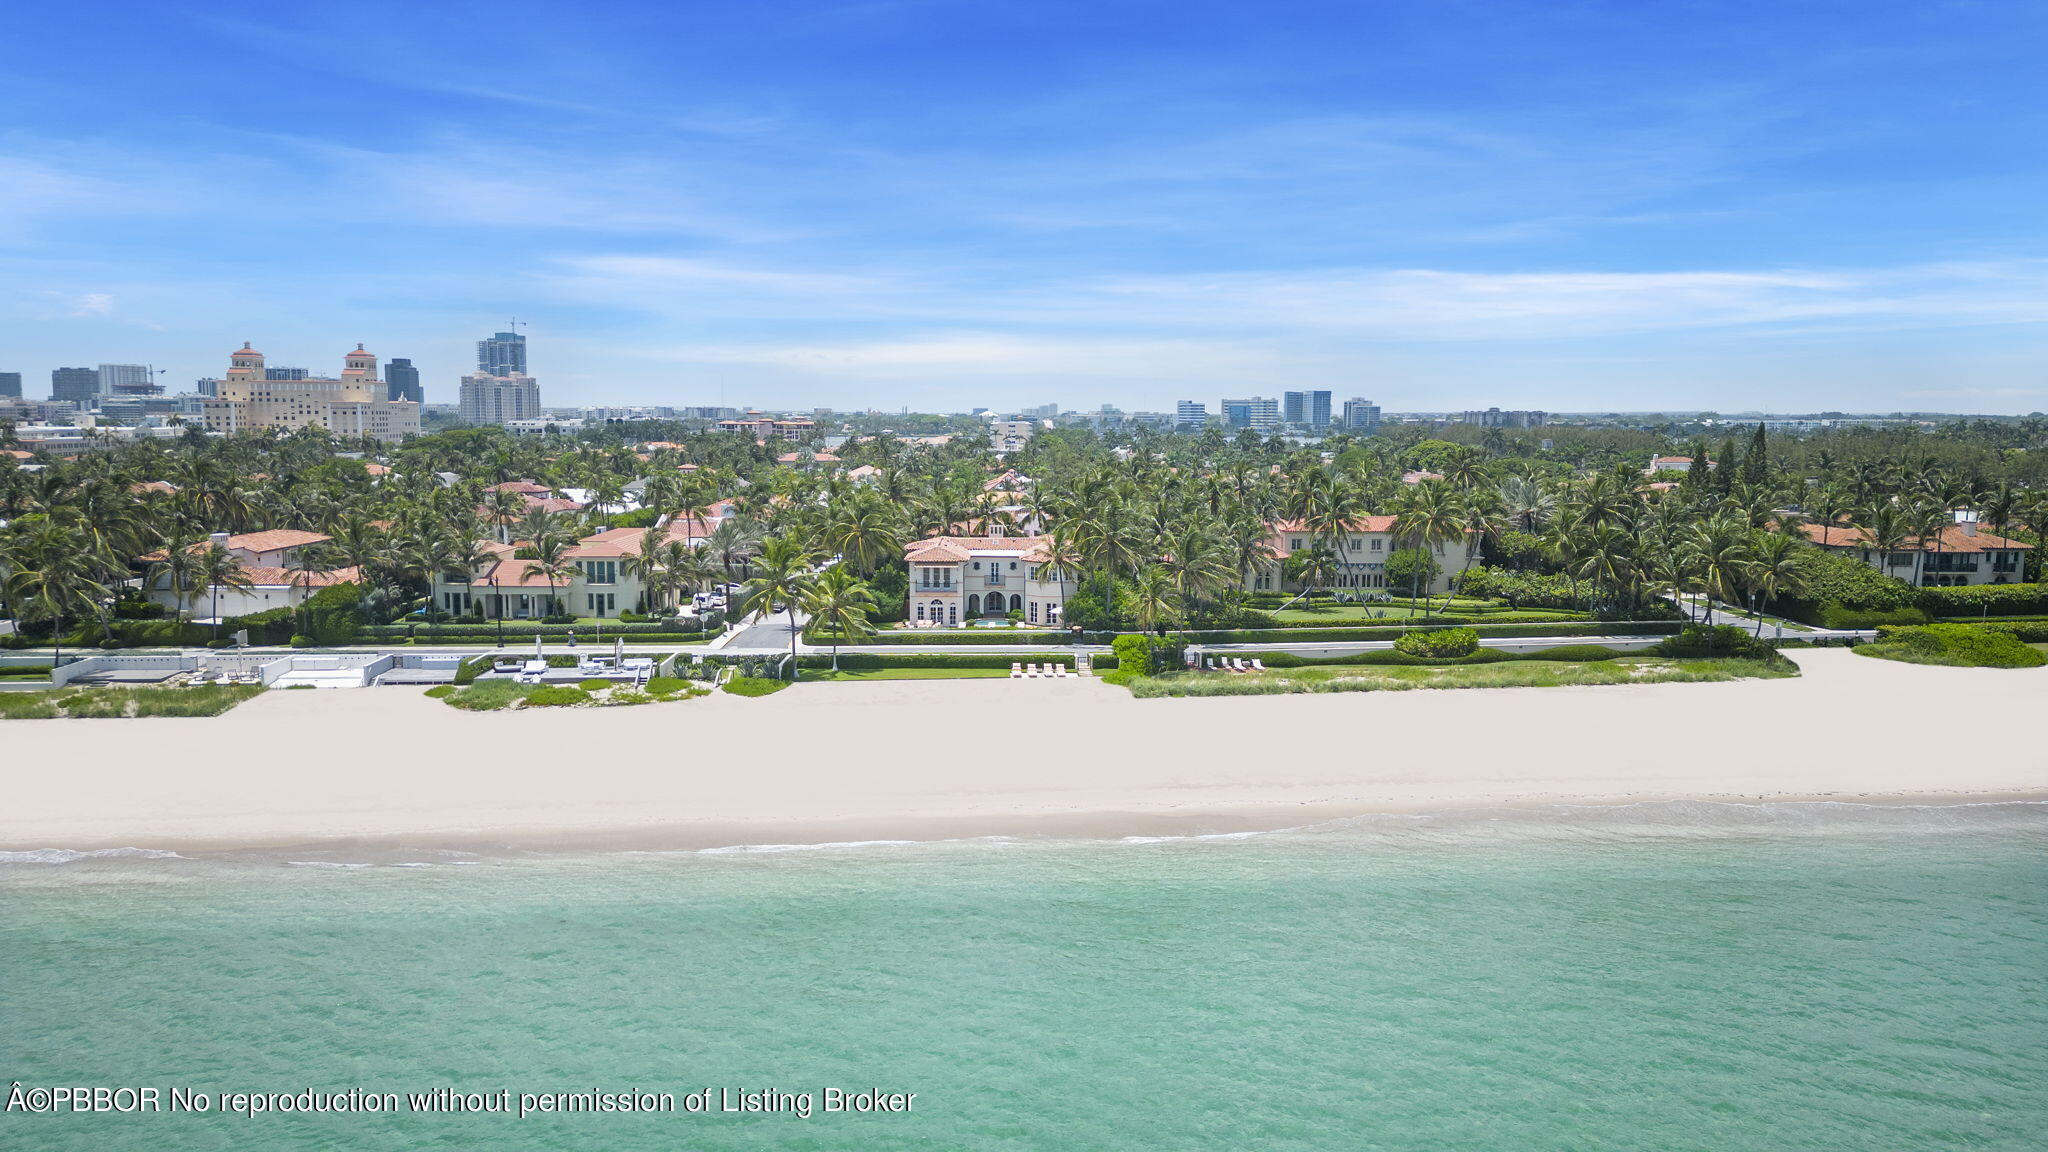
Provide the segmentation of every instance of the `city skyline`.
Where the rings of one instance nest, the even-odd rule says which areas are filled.
[[[513,4],[493,15],[346,3],[283,15],[249,4],[181,14],[129,3],[20,13],[12,83],[0,95],[0,371],[20,371],[31,394],[56,366],[154,363],[168,391],[184,391],[249,334],[312,363],[355,345],[412,358],[429,399],[451,399],[480,339],[518,317],[555,405],[661,403],[941,410],[1028,405],[1051,393],[1167,412],[1181,399],[1312,391],[1371,396],[1387,409],[2021,411],[2048,410],[2048,254],[2035,221],[2048,166],[2029,145],[2044,115],[2027,50],[2047,29],[2039,11],[1895,5],[1749,14],[1598,4],[1557,11],[1479,2],[1460,21],[1427,20],[1425,7],[1045,5],[1023,10],[910,5],[703,10],[680,40],[651,5],[572,14]],[[246,64],[261,59],[308,79],[246,99]],[[448,69],[447,61],[520,59],[519,85]],[[91,44],[102,68],[70,68],[73,44]]]

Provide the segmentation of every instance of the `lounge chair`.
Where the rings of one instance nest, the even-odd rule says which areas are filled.
[[[1251,658],[1250,664],[1253,671],[1259,672],[1263,672],[1267,671],[1261,660],[1257,658]]]
[[[1233,658],[1232,663],[1232,670],[1239,673],[1251,671],[1243,658]]]
[[[1022,665],[1020,662],[1013,662],[1010,667],[1010,676],[1013,678],[1020,678],[1023,676]]]
[[[1069,666],[1061,664],[1059,673],[1062,678],[1078,678],[1077,672]]]

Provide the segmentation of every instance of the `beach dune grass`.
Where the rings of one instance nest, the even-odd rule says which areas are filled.
[[[768,695],[780,691],[788,686],[788,681],[770,679],[758,677],[734,676],[722,686],[725,692],[744,697],[756,697]]]
[[[1624,684],[1713,682],[1798,675],[1796,667],[1786,662],[1742,658],[1676,659],[1647,656],[1628,656],[1602,660],[1521,660],[1497,663],[1456,665],[1311,665],[1250,674],[1179,672],[1135,678],[1127,685],[1136,698],[1254,695],[1515,687],[1550,687]]]
[[[218,715],[265,691],[260,685],[209,685],[201,687],[169,687],[58,689],[46,691],[0,693],[0,718],[25,719],[71,718],[84,719],[182,717],[205,717]]]
[[[801,678],[804,682],[836,682],[937,679],[1005,678],[1010,675],[1008,668],[887,667],[883,668],[845,668],[835,672],[828,668],[818,669],[808,668],[802,669]]]

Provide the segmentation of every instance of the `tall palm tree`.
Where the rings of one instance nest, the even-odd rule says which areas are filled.
[[[31,527],[25,535],[14,540],[8,548],[7,599],[20,617],[47,616],[53,621],[53,668],[60,664],[64,619],[94,611],[100,602],[113,596],[101,577],[107,558],[95,550],[88,538],[68,526],[51,520]]]
[[[198,548],[192,543],[181,538],[172,538],[160,553],[162,559],[150,562],[146,569],[145,588],[165,587],[171,591],[181,612],[187,611],[187,601],[195,598],[203,585],[198,582],[200,558]]]
[[[1391,530],[1394,538],[1429,553],[1451,540],[1463,540],[1466,530],[1466,518],[1452,491],[1441,482],[1424,482],[1413,487],[1397,514]],[[1418,564],[1411,594],[1414,599],[1422,599],[1421,575],[1425,567]],[[1432,611],[1430,603],[1425,603],[1425,617]]]
[[[794,536],[783,534],[765,540],[755,563],[756,575],[748,581],[743,596],[747,612],[755,619],[765,621],[781,602],[788,613],[790,629],[790,666],[794,679],[797,636],[795,614],[814,580],[809,570],[815,558]]]
[[[561,600],[557,588],[573,579],[575,572],[574,561],[568,554],[575,541],[564,532],[545,531],[535,538],[528,547],[531,556],[526,560],[524,571],[529,575],[541,575],[549,584],[551,613],[572,614]]]
[[[1172,577],[1162,566],[1148,565],[1139,571],[1132,587],[1132,607],[1140,628],[1147,631],[1161,630],[1165,624],[1175,618],[1179,596]]]
[[[298,634],[305,635],[306,603],[310,598],[312,581],[345,566],[339,551],[326,542],[313,542],[294,549],[284,566],[290,574],[291,585],[299,590],[299,601],[293,612],[299,623]]]
[[[1059,623],[1064,624],[1066,620],[1066,585],[1069,579],[1079,580],[1082,571],[1079,554],[1073,544],[1074,531],[1070,522],[1062,520],[1054,523],[1045,544],[1045,557],[1032,572],[1033,578],[1040,581],[1051,579],[1057,583],[1059,598]]]
[[[804,604],[813,621],[827,629],[831,636],[832,671],[838,671],[837,650],[842,640],[857,640],[874,632],[869,614],[876,604],[867,586],[842,563],[833,566],[816,578],[804,599]]]
[[[252,587],[252,583],[240,559],[227,549],[218,544],[209,543],[200,550],[196,576],[201,585],[207,588],[211,599],[210,615],[213,621],[214,637],[218,641],[221,622],[218,605],[221,589],[226,588],[245,590]]]
[[[1761,636],[1762,606],[1781,598],[1803,595],[1807,584],[1803,569],[1799,563],[1801,545],[1790,537],[1776,533],[1757,533],[1752,540],[1750,560],[1744,571],[1746,588],[1750,595],[1750,605],[1756,616],[1755,634]]]

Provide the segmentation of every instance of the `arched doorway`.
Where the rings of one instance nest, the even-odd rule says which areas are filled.
[[[966,613],[970,618],[980,614],[981,598],[979,594],[970,594],[966,603]]]
[[[1010,611],[1021,611],[1023,606],[1021,595],[1017,594],[1012,594],[1009,598],[1008,607]]]

